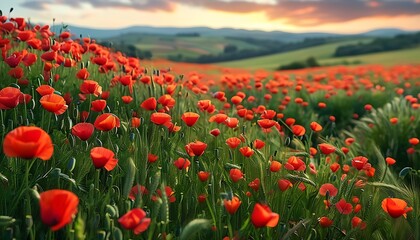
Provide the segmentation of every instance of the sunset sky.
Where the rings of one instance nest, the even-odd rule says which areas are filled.
[[[317,31],[339,33],[356,33],[379,28],[399,28],[409,30],[420,30],[420,0],[276,0],[123,0],[1,0],[0,8],[6,16],[11,7],[15,8],[11,16],[30,18],[32,22],[51,24],[54,17],[58,24],[63,23],[73,25],[100,28],[118,28],[136,25],[185,27],[198,26],[206,26],[216,28],[228,27],[237,28],[265,30],[270,31],[275,30],[295,32],[313,32]]]

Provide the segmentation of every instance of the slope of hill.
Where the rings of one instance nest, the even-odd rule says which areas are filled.
[[[130,33],[160,35],[174,35],[186,33],[196,33],[202,36],[219,37],[231,36],[232,37],[251,37],[259,39],[266,39],[277,40],[287,42],[301,41],[307,38],[316,38],[333,37],[344,36],[346,35],[337,34],[316,32],[300,33],[295,33],[279,31],[271,31],[251,30],[228,28],[215,29],[207,27],[190,27],[186,28],[166,27],[135,26],[118,29],[97,29],[74,26],[66,26],[71,32],[77,36],[81,35],[84,36],[88,36],[93,38],[104,39],[118,37],[122,35]],[[62,26],[55,26],[54,31],[59,32]]]
[[[324,59],[332,57],[336,48],[344,44],[348,44],[360,42],[367,42],[372,39],[367,38],[362,40],[355,40],[341,41],[333,43],[326,44],[319,46],[303,49],[288,52],[247,59],[237,61],[225,62],[219,64],[227,67],[236,67],[256,69],[266,68],[267,69],[275,69],[281,65],[288,64],[295,61],[301,61],[306,59],[311,56],[316,58],[317,60]]]
[[[231,39],[219,36],[209,36],[205,37],[199,36],[188,36],[160,35],[146,34],[142,35],[136,34],[125,34],[123,38],[117,37],[111,38],[106,40],[118,44],[131,44],[142,50],[148,50],[152,52],[154,58],[165,58],[179,56],[192,58],[197,57],[202,55],[223,53],[224,47],[228,45],[234,45],[238,50],[247,49],[260,49],[260,46],[235,39]]]
[[[297,33],[278,31],[270,31],[252,30],[228,28],[215,29],[207,27],[185,27],[185,28],[169,27],[133,26],[119,29],[99,29],[83,27],[68,25],[67,28],[76,36],[82,35],[85,36],[89,36],[93,38],[103,39],[121,36],[121,35],[129,33],[167,35],[174,35],[182,33],[197,33],[203,36],[219,36],[226,37],[224,36],[239,37],[250,37],[258,39],[268,39],[286,42],[301,41],[307,38],[319,38],[348,36],[362,36],[387,37],[409,32],[399,29],[378,29],[362,33],[349,35],[317,32]],[[55,25],[54,31],[59,32],[62,27],[61,25]]]
[[[367,38],[363,40],[352,40],[333,43],[323,45],[299,50],[259,57],[235,61],[219,63],[219,65],[227,67],[233,67],[255,69],[275,69],[282,65],[290,64],[292,62],[305,60],[309,57],[315,57],[320,64],[325,65],[356,64],[383,64],[388,65],[397,64],[420,63],[420,47],[395,51],[386,52],[382,53],[368,54],[349,57],[333,57],[336,48],[341,45],[346,44],[354,44],[360,42],[368,42],[372,39]]]

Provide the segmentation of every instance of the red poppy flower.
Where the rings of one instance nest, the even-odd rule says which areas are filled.
[[[92,62],[96,64],[101,66],[105,65],[108,61],[109,60],[105,57],[100,56],[92,58]]]
[[[265,226],[270,227],[275,227],[277,224],[279,220],[279,215],[276,213],[272,212],[270,208],[266,205],[258,203],[256,203],[254,207],[253,211],[251,215],[251,221],[256,228],[265,227]]]
[[[14,53],[8,57],[4,59],[4,61],[10,68],[14,68],[18,66],[21,61],[23,57],[23,54],[20,52],[16,52]]]
[[[155,162],[158,158],[158,156],[154,154],[148,153],[148,162],[151,163]]]
[[[151,122],[152,122],[157,125],[162,125],[166,123],[171,121],[171,116],[165,113],[155,112],[154,114],[153,112],[150,118]]]
[[[237,147],[238,147],[241,142],[241,140],[239,138],[235,137],[230,137],[232,138],[228,138],[226,141],[226,143],[229,147],[233,149]]]
[[[28,67],[33,65],[36,61],[37,59],[37,55],[33,53],[28,53],[22,60],[23,64]]]
[[[410,137],[409,142],[411,145],[415,145],[419,144],[420,140],[417,138],[411,138]]]
[[[165,186],[165,192],[166,196],[170,203],[172,203],[176,201],[175,194],[171,187],[167,186]],[[157,199],[163,197],[161,189],[157,189],[156,191],[157,195],[153,195],[151,199],[153,200],[151,201],[156,201]]]
[[[332,172],[334,172],[338,171],[339,167],[340,169],[340,164],[339,164],[335,162],[332,164],[331,164],[330,168]]]
[[[143,76],[140,78],[140,80],[141,82],[145,84],[149,84],[151,81],[151,77],[147,75]]]
[[[76,77],[81,80],[87,80],[89,78],[90,74],[86,68],[83,68],[81,69],[77,72]]]
[[[223,201],[225,208],[228,213],[232,215],[237,211],[241,204],[241,202],[238,197],[234,196],[233,196],[231,200],[224,199]]]
[[[164,126],[167,127],[168,131],[172,133],[172,132],[176,132],[180,131],[181,127],[176,125],[177,124],[174,124],[170,121],[167,122],[166,123],[165,121]]]
[[[17,68],[13,68],[8,71],[9,76],[16,79],[21,79],[24,75],[23,69],[20,67],[15,67]]]
[[[294,124],[296,120],[293,118],[287,118],[285,121],[285,123],[289,126],[293,125]]]
[[[79,202],[79,198],[73,193],[69,191],[56,189],[40,193],[40,201],[39,199],[41,219],[43,223],[50,227],[53,232],[60,229],[66,225],[71,222],[74,216],[77,212],[77,207]]]
[[[10,87],[6,87],[0,90],[0,109],[2,110],[6,110],[15,108],[19,103],[19,100],[22,94],[20,90],[18,88]]]
[[[353,209],[352,205],[349,203],[348,203],[343,199],[340,200],[340,201],[335,204],[336,208],[337,209],[339,213],[343,214],[347,214],[346,215],[351,213]]]
[[[243,174],[241,170],[234,168],[232,170],[231,168],[229,175],[231,179],[233,182],[237,182],[243,178]]]
[[[102,147],[95,147],[91,149],[90,155],[94,165],[97,169],[104,167],[107,171],[110,171],[114,169],[118,162],[118,160],[114,158],[114,153],[110,150],[106,148]]]
[[[95,100],[91,102],[91,110],[97,112],[101,112],[106,108],[106,104],[107,104],[106,100],[100,99],[96,100]]]
[[[394,125],[398,123],[398,118],[395,117],[390,119],[390,123]]]
[[[318,105],[318,107],[322,109],[322,108],[326,108],[327,104],[326,106],[326,103],[322,102],[319,102]]]
[[[244,108],[242,109],[237,110],[237,114],[239,117],[244,118],[248,110]]]
[[[157,101],[156,101],[155,97],[151,97],[147,99],[142,102],[140,106],[141,107],[146,110],[152,111],[156,109],[157,105]]]
[[[293,125],[291,128],[294,135],[298,136],[302,136],[304,135],[306,131],[304,127],[300,125]]]
[[[360,204],[356,204],[355,208],[354,206],[354,211],[352,211],[356,214],[362,209],[362,205]]]
[[[54,94],[45,95],[41,97],[40,102],[42,106],[44,109],[57,115],[61,115],[62,114],[66,111],[68,107],[66,104],[66,102],[62,96],[58,95],[53,93]]]
[[[181,118],[186,124],[186,125],[190,127],[194,125],[198,120],[200,116],[199,114],[192,112],[185,112],[187,113],[183,113]]]
[[[209,118],[209,122],[214,122],[219,123],[217,124],[224,123],[228,118],[229,117],[225,114],[219,113],[214,115]]]
[[[138,184],[134,186],[133,186],[130,191],[128,198],[129,198],[134,201],[137,197],[141,195],[145,195],[148,194],[148,190],[143,186],[139,184]]]
[[[385,198],[382,202],[382,209],[392,217],[395,218],[397,218],[403,215],[405,217],[406,217],[406,213],[411,211],[414,209],[411,207],[407,207],[407,203],[403,200],[398,198]]]
[[[207,195],[205,194],[200,194],[197,198],[198,202],[200,203],[204,203],[206,201],[207,197]]]
[[[292,157],[289,157],[286,164],[285,163],[285,167],[287,170],[304,171],[306,168],[306,166],[304,162],[299,158],[295,156],[290,156]]]
[[[396,160],[390,157],[388,157],[385,159],[388,165],[392,165],[396,163]]]
[[[100,115],[96,118],[96,119],[94,123],[95,128],[102,131],[109,131],[117,127],[120,127],[120,121],[118,117],[113,114],[109,113],[105,113]]]
[[[352,159],[352,166],[358,170],[360,170],[370,168],[370,164],[368,162],[367,164],[368,160],[366,157],[360,156],[358,156]]]
[[[171,95],[167,94],[166,94],[162,96],[158,99],[158,103],[159,103],[167,110],[168,110],[174,107],[175,105],[175,99],[173,99]]]
[[[327,196],[326,195],[328,191],[329,196],[332,197],[336,196],[338,192],[338,190],[334,185],[330,183],[326,183],[321,186],[319,190],[319,194],[323,196]]]
[[[109,98],[110,92],[108,91],[103,91],[100,96],[101,98],[102,99],[107,100]]]
[[[78,123],[72,127],[71,132],[74,136],[77,136],[80,140],[85,141],[89,139],[93,133],[94,131],[94,125],[90,123]]]
[[[260,180],[261,179],[257,178],[253,180],[247,185],[255,191],[258,191],[260,186]]]
[[[85,120],[87,120],[89,116],[89,112],[85,111],[82,111],[80,115],[80,121],[85,122],[87,121]]]
[[[325,227],[323,228],[329,227],[333,224],[333,220],[329,219],[330,218],[323,216],[325,217],[321,217],[319,220],[319,223],[321,227]]]
[[[118,221],[124,229],[133,230],[135,235],[137,235],[145,231],[146,231],[150,224],[151,220],[151,219],[146,217],[146,212],[140,208],[134,208],[128,212],[118,219]]]
[[[210,175],[210,174],[209,172],[201,171],[199,172],[198,173],[198,177],[201,182],[203,182],[207,181]]]
[[[315,122],[311,122],[310,124],[310,128],[315,132],[318,132],[322,130],[323,128],[319,123]]]
[[[265,111],[261,114],[261,118],[264,119],[272,119],[278,114],[273,110],[267,110]]]
[[[219,135],[220,135],[221,131],[217,128],[213,129],[210,131],[210,135],[211,134],[216,137]]]
[[[253,144],[256,149],[260,149],[264,147],[265,146],[265,142],[259,139],[256,139],[253,143]]]
[[[102,88],[96,81],[90,80],[85,80],[80,86],[80,92],[84,94],[92,94],[97,97],[101,95],[102,93]]]
[[[282,165],[280,162],[273,160],[272,162],[271,160],[270,167],[270,171],[273,172],[277,172],[281,169]]]
[[[187,152],[190,156],[200,156],[203,154],[207,147],[207,144],[203,142],[199,141],[194,141],[196,142],[192,142],[186,145],[185,148]]]
[[[227,127],[232,128],[236,128],[238,126],[239,122],[240,121],[236,118],[232,118],[228,117],[225,121],[226,122],[224,122]]]
[[[8,133],[5,137],[3,143],[3,151],[6,156],[11,157],[20,157],[26,159],[39,158],[43,160],[49,160],[52,155],[54,150],[51,138],[44,130],[38,127],[30,126],[22,126],[16,128]]]
[[[276,124],[276,121],[269,119],[261,119],[263,120],[258,120],[257,122],[260,127],[266,129],[268,129],[272,127]]]
[[[31,103],[32,97],[32,96],[28,94],[24,94],[22,93],[19,98],[19,104],[29,104],[30,101]]]
[[[130,123],[131,121],[131,127],[136,128],[140,127],[141,121],[141,119],[137,117],[132,117]]]
[[[234,96],[231,98],[231,102],[236,105],[237,105],[242,102],[243,98],[242,98],[238,96]]]
[[[37,88],[36,89],[37,92],[42,96],[54,93],[55,89],[52,87],[48,85],[42,85]]]
[[[365,110],[367,111],[371,111],[373,107],[371,104],[366,104],[364,107]]]
[[[366,223],[362,221],[362,219],[356,216],[354,216],[351,221],[352,227],[354,228],[358,227],[363,230],[364,229],[366,228]]]
[[[250,147],[246,146],[245,147],[241,147],[239,150],[243,156],[247,157],[251,157],[254,153],[254,149],[253,151]]]
[[[48,51],[50,52],[46,52],[41,55],[41,59],[45,61],[49,62],[53,61],[57,59],[57,52],[53,51]]]
[[[278,182],[278,186],[280,190],[284,192],[285,191],[290,188],[294,186],[293,185],[289,180],[285,179],[280,179]]]
[[[191,163],[190,162],[188,159],[182,158],[181,157],[177,159],[174,163],[175,167],[179,169],[179,170],[186,169],[188,172],[188,169]]]
[[[131,103],[133,100],[134,99],[130,96],[122,96],[121,98],[124,103],[127,104]]]

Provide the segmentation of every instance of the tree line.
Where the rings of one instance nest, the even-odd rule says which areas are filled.
[[[403,34],[390,38],[377,38],[372,41],[368,43],[362,43],[339,46],[336,50],[334,54],[335,57],[350,56],[372,53],[387,51],[397,50],[414,47],[420,44],[420,32],[413,34]]]

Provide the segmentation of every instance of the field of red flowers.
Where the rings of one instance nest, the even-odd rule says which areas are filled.
[[[335,67],[289,72],[252,72],[197,65],[174,64],[170,62],[146,63],[111,50],[88,38],[75,39],[70,32],[53,33],[48,26],[29,26],[24,19],[0,16],[0,125],[0,143],[2,147],[0,158],[0,239],[285,239],[420,239],[420,143],[420,66],[379,66]]]

